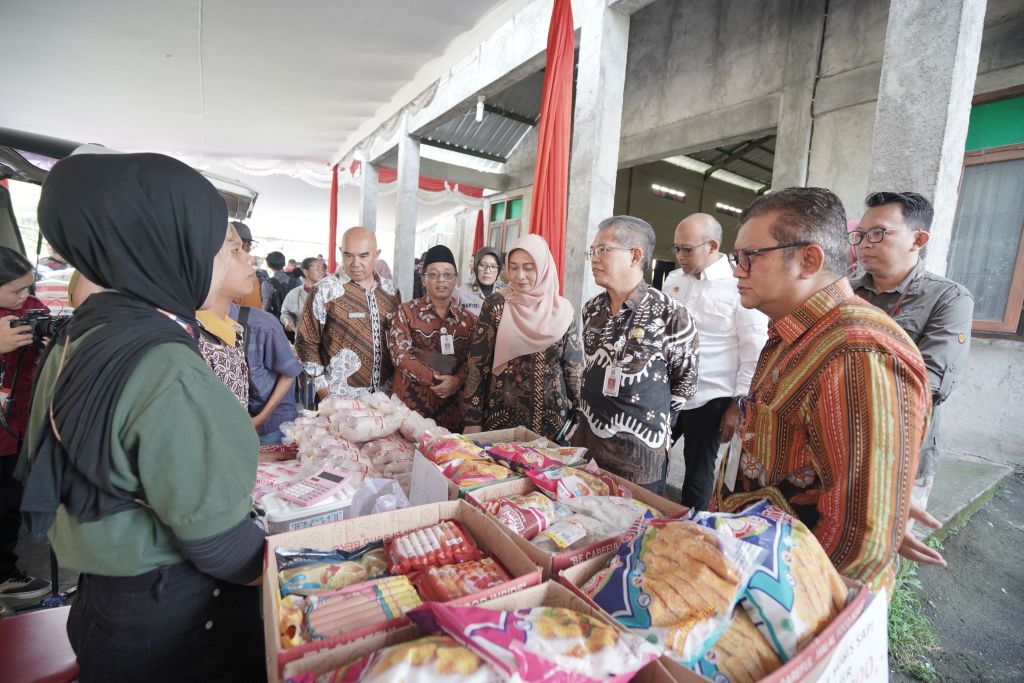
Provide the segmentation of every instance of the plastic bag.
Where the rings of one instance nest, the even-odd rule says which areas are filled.
[[[403,415],[393,413],[388,414],[359,417],[341,417],[332,422],[332,428],[341,438],[354,443],[362,443],[382,438],[394,433],[402,423]]]
[[[289,678],[287,683],[430,683],[452,681],[463,683],[498,683],[504,680],[493,667],[469,649],[445,635],[434,635],[390,646],[346,665],[332,672],[317,676],[309,671]]]
[[[663,517],[660,512],[639,500],[617,496],[586,496],[564,500],[563,504],[574,511],[602,521],[608,527],[619,533],[627,531],[640,519],[652,519]]]
[[[659,655],[656,648],[633,634],[621,633],[601,619],[560,607],[538,607],[507,612],[433,602],[409,612],[408,617],[427,631],[445,632],[492,664],[503,676],[528,683],[538,682],[563,683],[602,680],[625,681]]]
[[[583,547],[617,535],[620,531],[602,521],[583,514],[574,514],[569,517],[553,524],[547,529],[539,533],[531,542],[541,549],[551,553],[558,553],[564,551]]]
[[[734,611],[732,619],[728,627],[694,667],[696,672],[716,683],[755,683],[765,678],[780,667],[782,663],[775,651],[751,620],[743,608],[737,607]]]
[[[367,581],[334,591],[306,597],[307,606],[303,624],[304,636],[310,640],[320,640],[382,624],[400,617],[406,612],[423,603],[407,576],[390,576]]]
[[[356,489],[351,504],[349,518],[360,517],[365,515],[402,509],[409,507],[409,501],[399,482],[393,479],[379,478],[371,478],[363,481],[361,485]]]
[[[685,520],[659,519],[646,522],[646,529],[635,538],[623,544],[607,569],[600,572],[583,586],[582,590],[623,625],[658,643],[669,656],[692,669],[727,627],[733,610],[764,553],[761,549]]]
[[[281,595],[310,595],[339,589],[357,583],[382,576],[386,573],[387,564],[381,544],[376,542],[353,553],[338,551],[322,555],[325,559],[321,561],[299,564],[293,561],[287,563],[286,568],[278,570]],[[305,557],[314,557],[311,553]]]
[[[755,571],[746,590],[744,604],[751,618],[784,661],[791,659],[841,612],[847,602],[848,589],[812,532],[801,522],[768,501],[761,501],[743,511],[733,514],[694,512],[689,515],[695,522],[765,550],[764,559]]]

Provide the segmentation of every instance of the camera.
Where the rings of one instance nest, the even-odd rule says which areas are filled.
[[[10,327],[31,326],[33,337],[37,341],[47,338],[54,338],[63,326],[69,320],[71,316],[54,316],[46,309],[30,309],[19,319],[11,321]]]

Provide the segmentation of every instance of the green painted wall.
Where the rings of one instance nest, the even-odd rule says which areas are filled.
[[[1024,143],[1024,96],[1020,96],[974,106],[971,112],[965,151],[971,151],[1020,143]]]

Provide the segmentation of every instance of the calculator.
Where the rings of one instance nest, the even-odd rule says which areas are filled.
[[[292,483],[277,493],[280,497],[302,506],[310,506],[334,495],[349,481],[350,474],[340,470],[324,468],[307,478]]]

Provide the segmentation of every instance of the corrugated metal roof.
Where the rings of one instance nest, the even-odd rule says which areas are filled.
[[[486,98],[486,107],[507,112],[512,118],[493,111],[485,111],[482,122],[475,121],[476,107],[422,135],[421,143],[497,161],[505,161],[533,126],[521,119],[536,122],[539,117],[543,83],[543,69],[501,92]]]
[[[771,185],[774,160],[775,136],[770,136],[765,138],[750,140],[723,147],[719,147],[694,153],[687,155],[713,166],[721,164],[720,168],[764,185]]]

